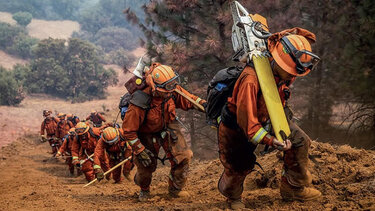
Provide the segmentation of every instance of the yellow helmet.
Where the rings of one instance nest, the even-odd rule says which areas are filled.
[[[57,117],[60,118],[62,118],[66,116],[66,114],[64,113],[58,113]]]
[[[96,112],[96,110],[91,110],[91,114],[95,114]]]
[[[104,142],[111,145],[117,142],[119,138],[119,132],[117,128],[109,127],[108,127],[103,130],[102,137]]]
[[[75,130],[75,131],[77,134],[78,135],[82,135],[88,132],[89,128],[90,128],[89,125],[88,125],[84,122],[80,122],[78,123],[77,124]]]

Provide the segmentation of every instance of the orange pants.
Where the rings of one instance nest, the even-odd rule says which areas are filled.
[[[249,142],[241,129],[232,129],[221,123],[218,131],[219,153],[220,161],[224,167],[224,171],[220,177],[218,187],[220,192],[229,199],[233,200],[240,199],[243,191],[243,184],[246,177],[252,170],[256,161],[256,157],[253,153],[256,147],[256,146]],[[308,186],[311,182],[311,175],[307,168],[308,160],[308,150],[311,140],[297,125],[290,121],[290,129],[297,132],[292,143],[299,142],[299,144],[293,144],[292,148],[284,153],[284,158],[283,175],[291,185],[298,187]]]
[[[94,162],[90,160],[87,160],[86,162],[82,164],[81,169],[82,172],[85,176],[87,181],[89,182],[95,179],[95,175],[94,168],[93,169]],[[105,157],[105,160],[101,161],[101,165],[104,172],[108,171],[109,170],[109,166],[108,164],[109,162],[107,157]],[[110,174],[109,176],[108,174],[107,179],[109,179]]]
[[[118,168],[112,171],[112,176],[116,183],[120,182],[122,180],[121,175],[121,168],[124,175],[129,174],[132,169],[134,166],[132,160],[128,160],[130,161],[125,162],[122,167],[118,167]],[[122,161],[118,159],[111,159],[110,157],[109,162],[110,168],[114,167],[116,165]],[[124,155],[125,159],[132,155],[132,151],[128,149],[126,151],[125,149]]]
[[[136,184],[141,187],[142,190],[149,190],[152,179],[152,173],[156,170],[157,166],[157,160],[156,156],[158,156],[160,148],[162,147],[166,153],[166,157],[169,161],[171,165],[169,180],[169,187],[174,189],[181,190],[185,186],[187,179],[187,175],[189,168],[190,161],[192,157],[192,151],[188,147],[177,122],[173,122],[168,125],[168,128],[173,131],[176,136],[177,137],[171,138],[170,132],[164,139],[160,136],[160,133],[156,133],[152,134],[148,133],[139,133],[139,137],[143,145],[155,155],[155,157],[151,157],[152,162],[150,166],[146,167],[141,164],[135,156],[134,162],[137,167],[137,172],[134,178]]]

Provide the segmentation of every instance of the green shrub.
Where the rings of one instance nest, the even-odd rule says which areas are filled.
[[[18,24],[25,27],[31,22],[32,18],[32,14],[28,12],[18,12],[13,14],[12,18],[17,21]]]
[[[24,98],[25,96],[22,89],[22,85],[20,85],[20,83],[16,81],[12,73],[8,71],[4,68],[0,66],[0,105],[16,105],[20,103]]]

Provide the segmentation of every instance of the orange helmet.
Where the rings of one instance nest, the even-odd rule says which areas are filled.
[[[285,71],[292,75],[297,76],[303,76],[308,74],[317,64],[321,59],[316,55],[311,52],[311,46],[308,40],[304,36],[298,35],[292,35],[288,35],[281,38],[280,40],[272,50],[271,53],[276,63]]]
[[[77,134],[78,135],[82,135],[88,132],[89,128],[90,128],[89,125],[88,125],[84,122],[79,122],[75,127],[75,131]]]
[[[75,129],[76,128],[71,128],[69,131],[69,135],[75,135],[76,134]]]
[[[104,129],[101,137],[102,137],[104,142],[111,145],[117,142],[119,138],[119,132],[117,128],[109,127],[108,127]]]
[[[73,114],[67,114],[66,117],[69,118],[73,117]]]
[[[146,78],[146,82],[154,88],[159,91],[164,92],[172,92],[175,88],[178,83],[177,79],[179,77],[177,73],[175,73],[171,67],[166,65],[162,65],[155,63],[153,63],[151,67],[149,72],[147,74],[149,78],[152,78],[152,83],[150,79],[148,81]]]
[[[61,118],[65,118],[66,114],[64,113],[58,113],[57,117],[61,119]]]

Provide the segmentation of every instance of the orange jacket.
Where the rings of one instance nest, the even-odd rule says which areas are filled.
[[[94,169],[99,168],[100,168],[101,162],[99,161],[104,160],[105,160],[105,152],[107,152],[109,159],[114,159],[111,157],[123,157],[126,150],[131,150],[130,144],[129,146],[124,138],[124,133],[122,129],[118,129],[120,134],[119,140],[116,144],[110,145],[106,144],[102,138],[100,138],[97,145],[95,149],[94,162]]]
[[[61,121],[57,123],[57,127],[55,135],[56,135],[56,137],[61,139],[62,138],[68,133],[70,128],[74,127],[73,123],[68,120],[59,120]]]
[[[40,134],[43,135],[45,134],[45,129],[47,133],[49,136],[55,135],[56,130],[57,126],[57,124],[59,121],[59,119],[54,117],[48,117],[44,119],[41,125],[41,130]]]
[[[106,119],[99,113],[95,113],[97,114],[90,114],[87,118],[86,116],[86,120],[90,120],[95,124],[101,124],[102,122],[106,122]]]
[[[257,77],[255,70],[251,67],[247,66],[243,71],[236,82],[233,90],[232,97],[228,98],[228,108],[231,113],[236,114],[237,120],[238,125],[245,133],[249,141],[251,141],[257,144],[261,142],[266,135],[268,134],[262,126],[262,123],[265,123],[269,118],[268,112],[265,103],[264,99],[262,95]],[[283,90],[288,88],[285,83],[278,86],[280,97],[284,106],[285,104],[285,95]],[[275,81],[279,81],[277,77]]]
[[[71,151],[74,139],[75,136],[68,135],[66,139],[62,144],[58,151],[61,155],[62,154],[65,152],[68,152],[66,153],[71,154]]]
[[[146,133],[155,133],[163,130],[166,125],[175,120],[176,116],[176,108],[187,110],[194,108],[194,105],[186,99],[178,94],[173,92],[174,99],[170,97],[165,103],[163,112],[162,109],[163,98],[157,97],[153,97],[150,104],[150,108],[147,112],[147,117],[145,117],[146,113],[146,110],[132,104],[129,106],[123,121],[122,127],[124,134],[125,139],[130,141],[138,138],[137,132]],[[175,87],[180,90],[188,96],[202,105],[205,101],[187,91],[180,86]],[[143,91],[151,96],[151,88],[147,86]],[[162,113],[164,113],[164,119],[162,114]]]
[[[72,148],[71,153],[72,151],[72,156],[73,160],[78,159],[82,160],[83,159],[87,158],[87,154],[89,157],[94,151],[101,133],[100,129],[98,128],[93,128],[89,127],[92,132],[96,137],[92,136],[89,131],[84,135],[79,136],[75,136],[73,141]]]

